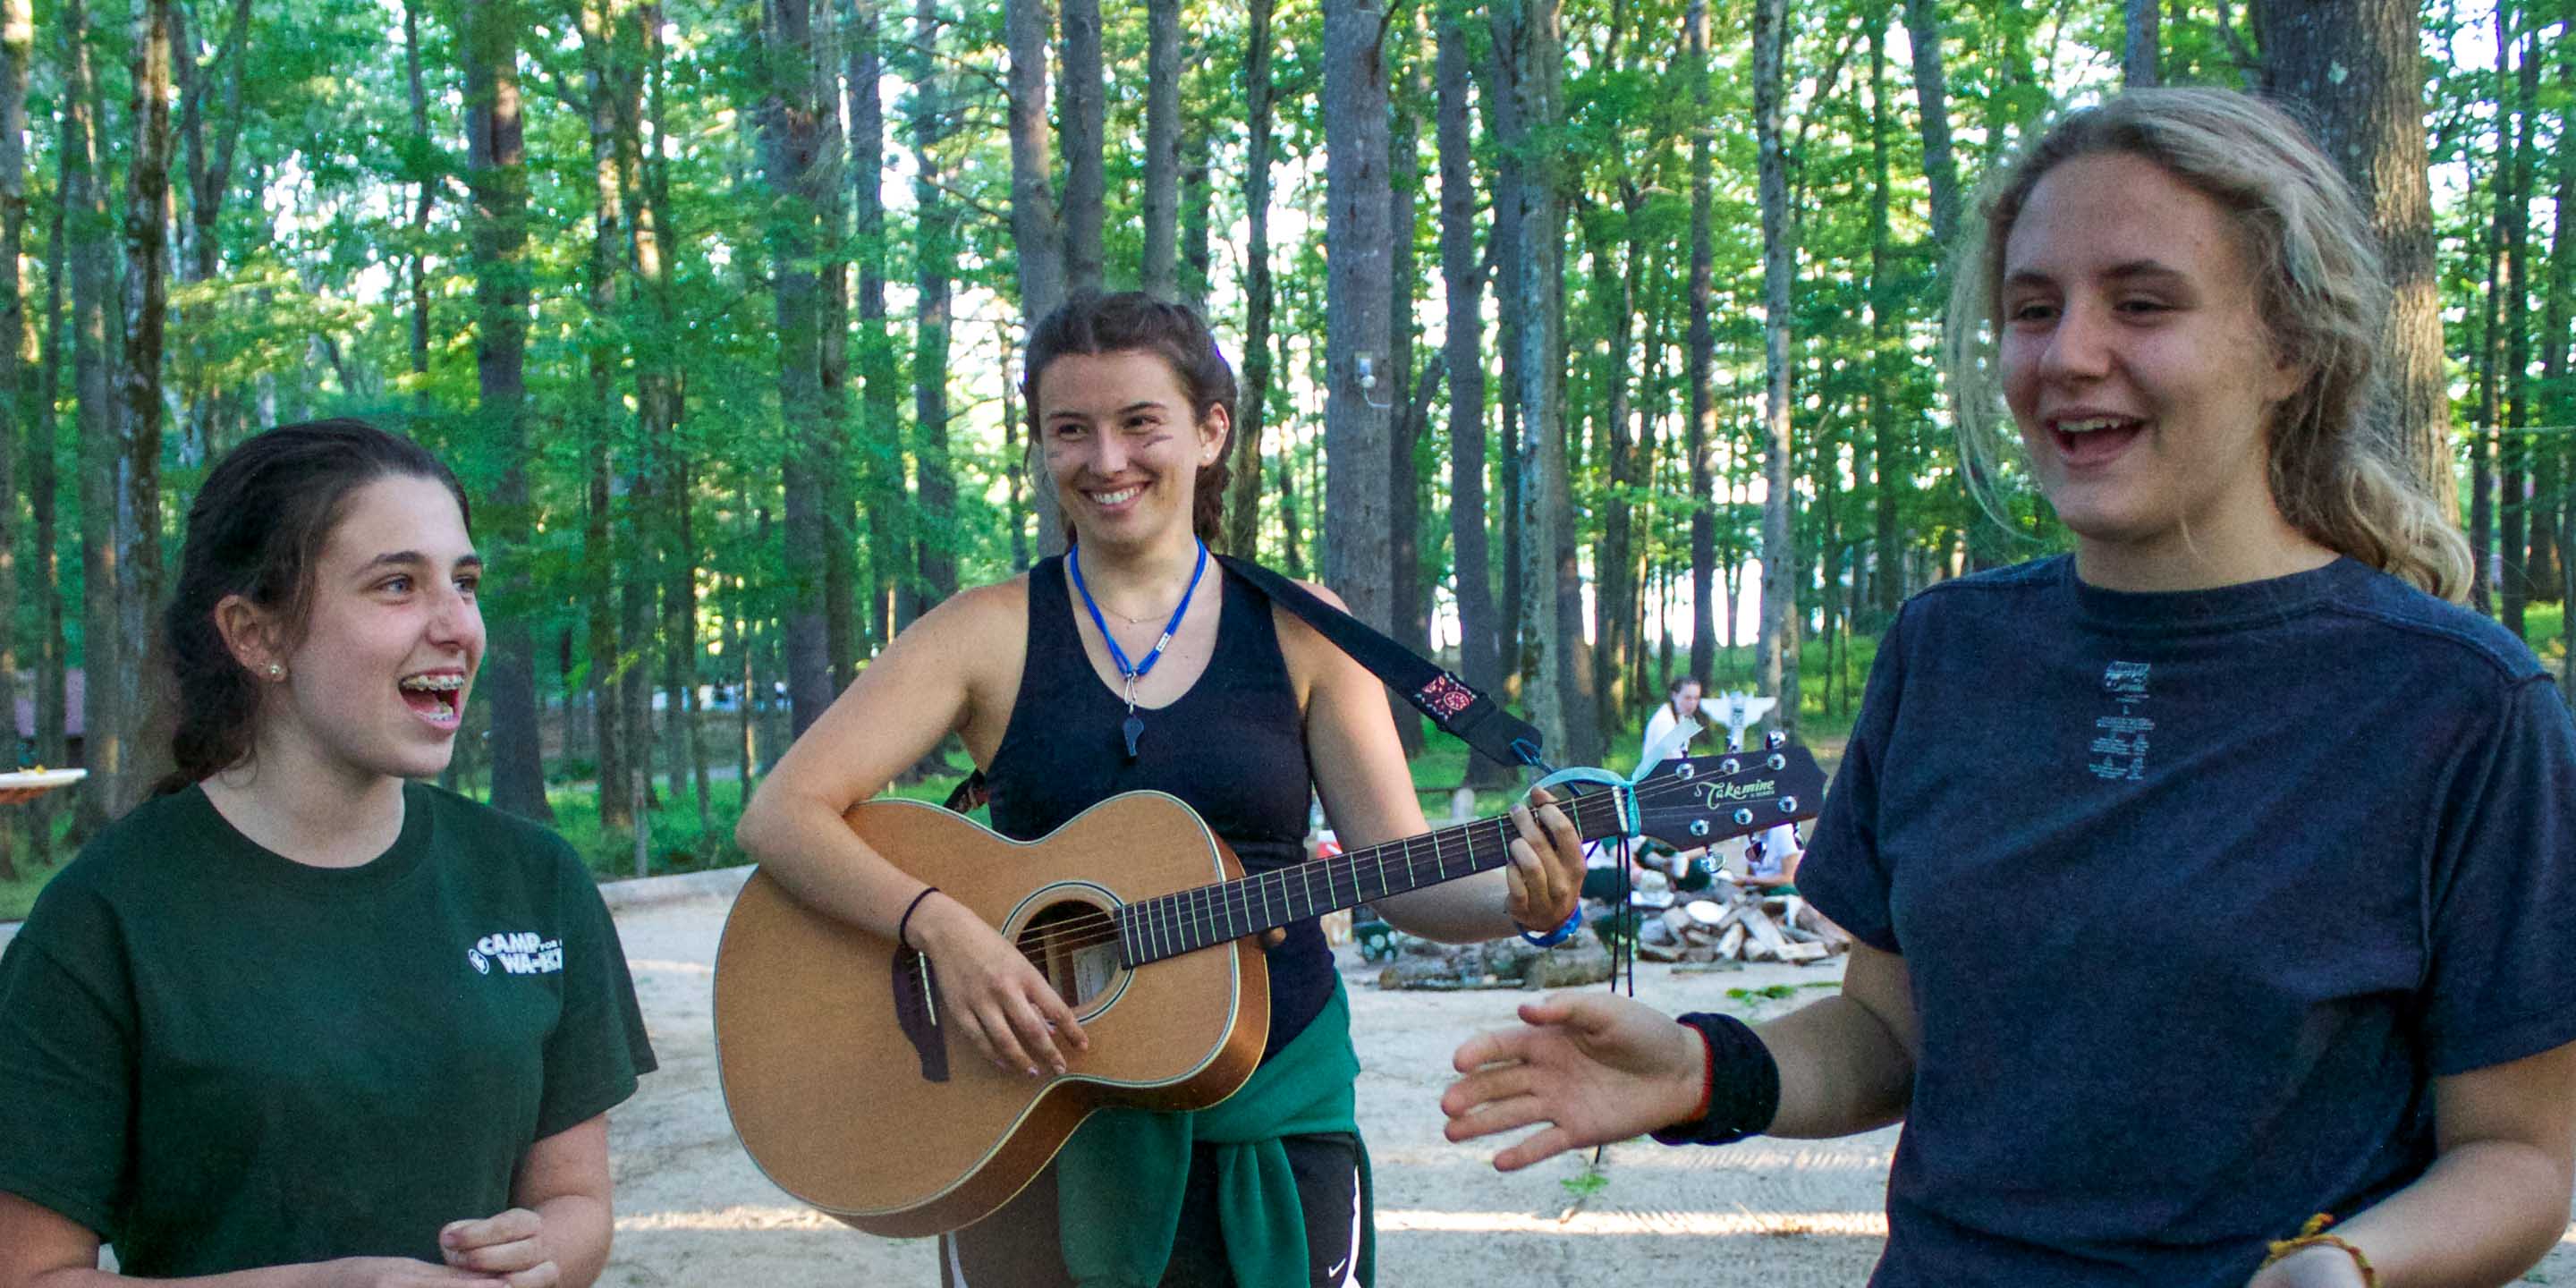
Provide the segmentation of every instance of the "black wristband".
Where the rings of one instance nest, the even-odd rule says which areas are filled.
[[[897,941],[900,948],[911,949],[906,934],[910,918],[924,900],[939,889],[935,886],[926,886],[907,906],[898,923]]]
[[[1698,1031],[1706,1046],[1708,1061],[1708,1103],[1704,1114],[1651,1133],[1659,1143],[1723,1145],[1766,1132],[1777,1113],[1780,1090],[1778,1065],[1770,1052],[1749,1026],[1734,1016],[1715,1013],[1686,1013],[1677,1021]]]

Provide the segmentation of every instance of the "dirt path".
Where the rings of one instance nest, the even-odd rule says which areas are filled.
[[[1362,1064],[1358,1107],[1378,1178],[1379,1283],[1394,1288],[1491,1288],[1602,1283],[1681,1283],[1718,1288],[1861,1284],[1884,1242],[1883,1190],[1895,1129],[1827,1143],[1758,1141],[1721,1150],[1677,1150],[1641,1143],[1612,1148],[1605,1169],[1609,1183],[1568,1217],[1568,1159],[1506,1177],[1489,1167],[1490,1152],[1444,1142],[1436,1102],[1454,1046],[1474,1031],[1505,1022],[1522,993],[1381,993],[1353,960],[1347,973]],[[930,1243],[871,1238],[807,1211],[758,1175],[731,1135],[718,1090],[710,1033],[711,962],[726,903],[712,897],[624,910],[617,917],[662,1067],[611,1120],[619,1232],[604,1287],[737,1285],[770,1288],[932,1288],[938,1283]],[[1651,963],[1638,970],[1638,997],[1669,1011],[1732,1008],[1727,989],[1837,979],[1840,967],[1757,967],[1738,973],[1681,975]],[[2576,1247],[2564,1240],[2527,1281],[2576,1284]],[[1801,1000],[1764,1003],[1764,1013],[1800,1004]]]

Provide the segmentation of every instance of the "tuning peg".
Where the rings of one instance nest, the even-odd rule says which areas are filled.
[[[1765,742],[1767,749],[1777,749],[1786,745],[1789,736],[1783,731],[1774,729],[1766,733]]]

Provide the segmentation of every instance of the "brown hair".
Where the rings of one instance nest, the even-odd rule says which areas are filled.
[[[455,474],[420,445],[357,420],[337,419],[283,426],[244,440],[213,467],[189,508],[178,578],[163,619],[162,643],[174,692],[164,694],[173,768],[154,787],[154,795],[173,793],[242,761],[254,746],[262,689],[225,642],[214,620],[217,605],[236,593],[277,617],[289,642],[300,639],[310,617],[315,566],[352,493],[384,477],[417,477],[443,484],[470,525],[470,508]]]
[[[1203,421],[1211,409],[1222,408],[1232,423],[1237,395],[1236,378],[1204,321],[1192,309],[1138,292],[1078,295],[1040,321],[1032,331],[1023,363],[1022,391],[1033,454],[1042,440],[1037,390],[1041,376],[1052,361],[1067,354],[1148,353],[1163,359],[1178,379],[1195,421]],[[1193,482],[1192,525],[1199,540],[1214,545],[1222,529],[1224,494],[1231,475],[1225,452],[1197,470]],[[1069,518],[1064,526],[1069,543],[1074,535]]]
[[[2277,407],[2267,428],[2268,487],[2284,518],[2310,539],[2455,602],[2466,599],[2472,564],[2467,546],[2379,408],[2381,329],[2391,295],[2364,209],[2342,175],[2289,114],[2257,97],[2221,88],[2131,90],[2065,116],[1988,184],[1982,225],[1962,233],[1943,343],[1968,483],[1991,512],[1998,509],[1989,489],[2007,440],[1994,351],[2005,247],[2025,201],[2050,169],[2079,157],[2121,153],[2151,162],[2223,209],[2254,271],[2257,309],[2281,358],[2307,371],[2303,385]]]

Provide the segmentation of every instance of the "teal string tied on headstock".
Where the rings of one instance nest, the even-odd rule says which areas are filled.
[[[1574,766],[1548,773],[1521,796],[1518,804],[1527,804],[1534,792],[1566,783],[1591,783],[1609,787],[1615,793],[1625,836],[1633,837],[1643,833],[1642,814],[1636,798],[1636,787],[1653,773],[1656,768],[1676,757],[1702,729],[1695,720],[1681,719],[1645,748],[1634,771],[1625,777],[1597,767]]]

